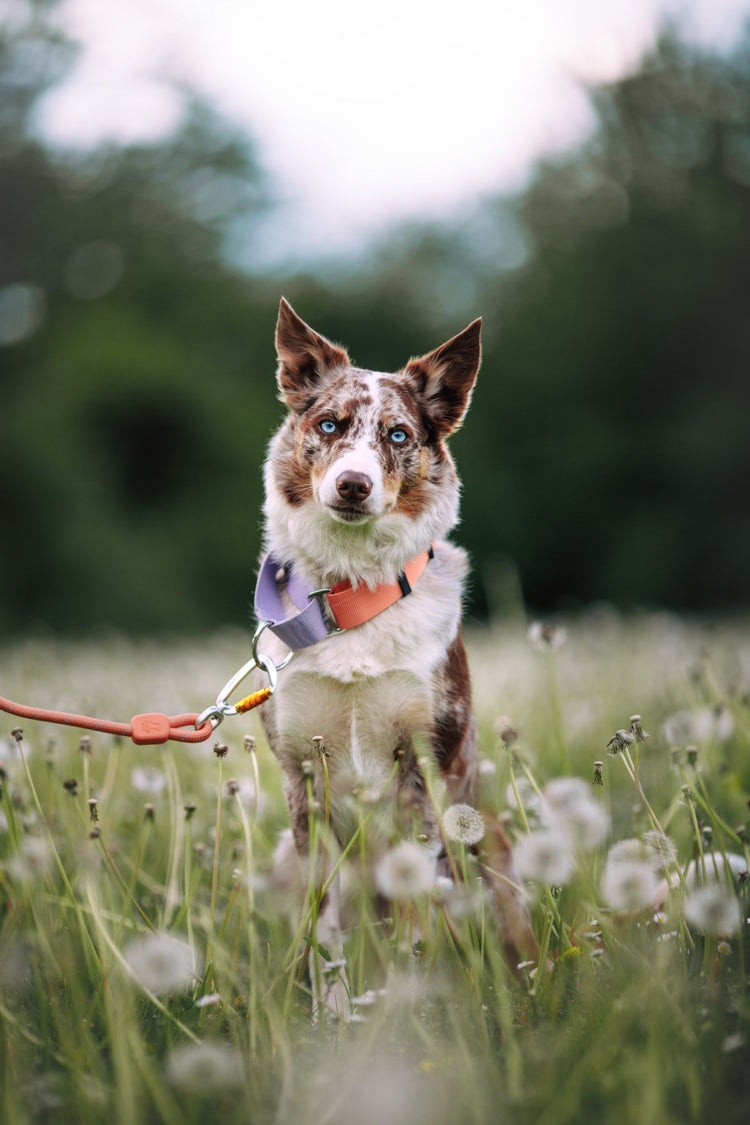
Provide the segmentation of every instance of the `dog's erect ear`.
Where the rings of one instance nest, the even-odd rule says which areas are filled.
[[[421,357],[411,359],[404,370],[404,375],[413,381],[418,392],[426,399],[428,411],[439,433],[444,437],[458,429],[468,408],[481,360],[481,318],[474,321],[460,333],[433,351]]]
[[[291,409],[297,412],[304,410],[316,393],[321,382],[330,371],[351,365],[346,351],[332,343],[309,327],[294,311],[287,301],[282,297],[280,305],[275,337],[278,360],[277,378],[280,391],[280,399]]]

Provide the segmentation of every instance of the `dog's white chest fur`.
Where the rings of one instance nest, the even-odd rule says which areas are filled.
[[[447,644],[456,636],[459,626],[461,589],[466,569],[465,552],[447,543],[440,543],[411,594],[368,622],[297,653],[289,666],[281,674],[279,687],[271,705],[278,746],[283,747],[282,757],[300,760],[312,752],[312,736],[322,736],[334,771],[349,773],[368,784],[377,784],[392,770],[394,749],[414,731],[428,729],[434,709],[435,672],[445,660]],[[280,660],[285,650],[274,638],[266,647],[275,660]]]

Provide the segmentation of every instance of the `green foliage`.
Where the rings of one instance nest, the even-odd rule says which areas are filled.
[[[182,630],[246,620],[259,544],[262,463],[267,439],[280,418],[274,383],[273,325],[281,291],[317,329],[345,343],[358,363],[395,370],[411,355],[433,347],[480,312],[484,317],[485,358],[472,409],[454,447],[464,485],[462,539],[474,558],[473,614],[503,614],[523,604],[544,608],[606,600],[623,607],[654,604],[696,609],[745,603],[750,532],[745,513],[750,463],[744,423],[750,412],[747,360],[750,146],[745,107],[750,80],[743,52],[728,60],[698,55],[666,41],[633,77],[591,92],[601,125],[594,140],[569,158],[540,166],[529,189],[517,198],[487,200],[461,223],[402,229],[355,262],[310,268],[309,274],[265,277],[226,264],[252,260],[253,243],[271,213],[272,193],[247,142],[202,104],[188,104],[182,129],[160,146],[77,153],[46,150],[29,135],[37,94],[65,72],[71,46],[50,38],[41,6],[32,25],[0,43],[3,79],[0,196],[0,297],[12,285],[32,286],[37,328],[1,347],[0,475],[4,490],[5,548],[0,559],[0,628],[82,631],[109,624],[135,632]]]
[[[557,806],[558,851],[585,825],[581,810],[605,809],[611,820],[610,837],[576,852],[574,875],[562,886],[526,883],[543,965],[526,964],[514,976],[503,960],[499,932],[475,881],[485,854],[473,855],[443,830],[455,867],[464,872],[464,888],[435,887],[392,901],[387,918],[375,908],[373,875],[389,842],[388,793],[352,795],[353,844],[339,864],[349,890],[344,952],[353,1001],[351,1019],[311,1021],[309,949],[327,952],[315,932],[321,883],[302,869],[300,886],[272,876],[277,835],[286,822],[279,769],[251,716],[221,726],[227,756],[213,754],[211,744],[141,747],[93,734],[84,753],[75,731],[26,723],[17,744],[7,715],[0,731],[0,1114],[4,1120],[76,1122],[109,1117],[115,1122],[189,1124],[215,1114],[230,1122],[428,1123],[513,1121],[520,1125],[573,1125],[592,1120],[628,1125],[700,1125],[717,1120],[738,1125],[747,1118],[747,923],[724,939],[685,923],[688,902],[675,873],[710,847],[747,861],[746,845],[750,716],[746,703],[747,625],[709,631],[661,616],[631,623],[598,614],[559,631],[532,634],[540,652],[519,632],[470,637],[481,738],[481,807],[491,814],[510,805],[507,822],[520,861],[523,842],[543,830],[537,789],[551,802],[554,780],[579,781],[574,807]],[[246,655],[239,633],[187,644],[114,641],[99,645],[18,643],[0,653],[5,690],[33,702],[90,700],[98,712],[120,717],[148,707],[192,711]],[[677,849],[662,915],[651,906],[625,911],[605,900],[605,872],[617,847],[644,848],[656,820]],[[747,892],[719,871],[720,890],[747,917]],[[312,804],[311,835],[328,848],[324,808]],[[649,736],[641,742],[611,736],[622,724]],[[570,760],[573,778],[560,778],[561,752]],[[603,787],[589,784],[598,757]],[[324,766],[311,739],[311,770]],[[426,765],[436,804],[445,800]],[[643,723],[629,725],[628,712],[638,706]]]

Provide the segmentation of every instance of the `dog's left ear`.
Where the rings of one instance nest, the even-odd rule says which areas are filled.
[[[329,372],[350,366],[350,360],[345,350],[332,343],[309,327],[294,311],[282,296],[280,304],[275,338],[278,361],[277,378],[280,392],[279,397],[292,411],[299,412],[305,410]]]
[[[428,410],[437,429],[441,436],[447,436],[459,427],[468,408],[481,360],[481,318],[478,318],[460,333],[433,351],[421,357],[411,359],[404,369],[404,375],[414,382],[418,391],[426,400]]]

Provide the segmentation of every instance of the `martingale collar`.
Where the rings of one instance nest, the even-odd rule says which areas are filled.
[[[271,631],[293,651],[310,646],[330,636],[355,627],[371,619],[410,593],[434,553],[431,547],[408,562],[395,583],[382,585],[372,589],[363,584],[354,586],[347,581],[325,589],[311,589],[311,583],[291,567],[282,565],[269,553],[263,560],[255,589],[255,612],[260,622],[266,622]],[[286,575],[285,588],[297,612],[289,615],[282,602],[277,577],[280,570]]]

